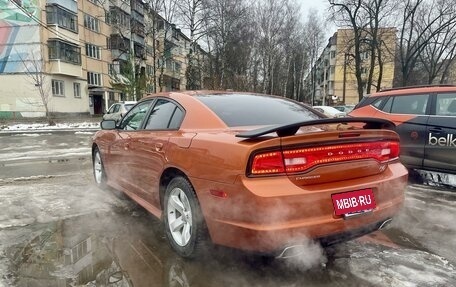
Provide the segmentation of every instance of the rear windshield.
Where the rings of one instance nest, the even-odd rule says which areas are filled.
[[[311,120],[321,118],[317,114],[313,113],[310,109],[303,105],[283,98],[264,95],[234,94],[221,94],[219,95],[198,95],[196,97],[214,112],[229,127],[242,126],[265,125],[285,124]]]

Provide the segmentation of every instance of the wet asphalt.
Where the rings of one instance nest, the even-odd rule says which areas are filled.
[[[364,237],[324,249],[314,244],[315,251],[289,260],[279,260],[266,256],[210,245],[203,257],[193,260],[185,260],[175,255],[166,242],[160,222],[131,200],[115,190],[101,190],[95,186],[92,179],[89,142],[90,134],[71,134],[1,136],[0,143],[0,286],[456,286],[456,192],[451,188],[412,184],[407,188],[405,207],[388,228]]]

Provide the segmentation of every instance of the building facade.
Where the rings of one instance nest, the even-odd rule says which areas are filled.
[[[339,29],[329,40],[327,45],[306,78],[305,82],[307,93],[306,97],[311,105],[353,105],[359,102],[358,85],[355,74],[353,55],[353,29]],[[394,58],[396,43],[396,28],[383,28],[380,32],[382,41],[381,52],[383,67],[382,71],[379,70],[378,60],[375,61],[371,91],[375,91],[378,84],[377,80],[380,72],[382,73],[382,80],[380,84],[380,89],[390,88],[393,86],[394,72]],[[370,55],[367,50],[363,50],[360,55],[362,63],[362,78],[366,80],[370,64]],[[367,89],[364,87],[365,95]]]
[[[107,1],[91,0],[40,0],[16,1],[0,0],[0,118],[25,117],[43,117],[47,109],[52,114],[101,114],[114,102],[125,100],[139,100],[145,93],[185,89],[186,83],[185,77],[189,40],[175,25],[168,23],[140,0],[111,0]],[[162,24],[156,25],[154,33],[147,29],[148,21]]]

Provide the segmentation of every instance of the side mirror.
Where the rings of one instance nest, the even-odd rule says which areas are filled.
[[[116,129],[116,121],[114,120],[103,120],[100,124],[102,130],[111,130]]]

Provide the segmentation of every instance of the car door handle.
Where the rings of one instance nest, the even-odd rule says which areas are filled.
[[[129,150],[130,146],[129,142],[128,144],[127,142],[124,146],[124,150]]]
[[[161,151],[163,148],[163,143],[156,143],[155,146],[155,150],[157,151]]]
[[[434,127],[435,128],[430,128],[429,131],[433,133],[437,133],[438,134],[443,132],[443,129],[442,128]]]

